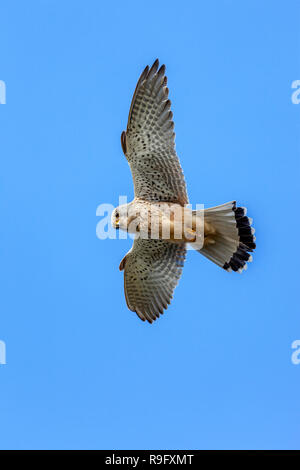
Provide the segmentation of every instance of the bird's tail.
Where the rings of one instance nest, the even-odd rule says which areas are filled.
[[[237,271],[241,272],[247,268],[247,262],[252,261],[252,257],[249,253],[253,251],[256,247],[254,234],[255,230],[251,226],[253,220],[246,216],[247,208],[240,207],[236,207],[236,202],[234,201],[222,205],[210,208],[204,210],[204,223],[212,227],[215,233],[209,236],[204,243],[203,248],[197,251],[221,267],[228,271]]]

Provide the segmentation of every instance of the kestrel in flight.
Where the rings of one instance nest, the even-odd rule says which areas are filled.
[[[130,107],[127,130],[121,133],[121,146],[130,166],[134,185],[134,198],[132,202],[118,207],[112,213],[112,226],[137,234],[132,247],[120,263],[120,270],[124,270],[124,285],[126,301],[129,309],[137,313],[141,320],[151,323],[159,317],[170,303],[175,288],[181,275],[186,253],[186,244],[190,243],[200,253],[227,271],[242,271],[247,268],[247,262],[252,261],[252,257],[249,253],[256,247],[252,220],[247,217],[245,208],[236,206],[235,201],[203,210],[193,211],[187,208],[188,198],[184,177],[175,148],[175,138],[173,117],[165,73],[165,64],[160,67],[157,59],[151,67],[146,67],[139,78]],[[151,238],[150,221],[156,221],[157,235]],[[181,221],[185,218],[189,220],[189,225]],[[174,236],[180,227],[179,236]],[[168,235],[163,236],[164,228]],[[145,236],[138,236],[142,231]]]

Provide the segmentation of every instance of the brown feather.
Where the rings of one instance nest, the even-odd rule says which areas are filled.
[[[124,155],[126,156],[127,149],[126,146],[126,133],[124,130],[121,135],[121,144]]]

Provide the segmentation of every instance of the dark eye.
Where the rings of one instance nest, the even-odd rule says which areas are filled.
[[[116,218],[119,218],[119,212],[116,212],[115,215]]]

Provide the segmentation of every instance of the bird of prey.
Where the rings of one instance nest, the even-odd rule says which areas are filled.
[[[134,186],[134,200],[128,204],[119,206],[113,211],[111,221],[113,227],[136,233],[147,233],[146,237],[136,236],[132,247],[120,263],[120,271],[124,270],[124,285],[126,301],[129,309],[137,314],[141,320],[151,323],[159,317],[170,303],[175,288],[181,275],[186,253],[186,244],[195,242],[194,248],[200,253],[225,270],[242,272],[253,257],[249,254],[256,248],[252,220],[246,216],[246,209],[237,206],[235,201],[203,210],[193,211],[187,208],[188,198],[184,177],[175,148],[175,138],[173,117],[164,65],[160,67],[157,59],[151,67],[147,66],[139,78],[131,103],[126,131],[121,133],[121,145],[131,170]],[[174,233],[178,226],[183,227],[180,217],[175,216],[176,212],[184,217],[189,215],[191,223],[183,234],[175,237]],[[155,237],[151,237],[149,211],[158,222],[158,230]],[[161,236],[165,226],[169,236]]]

